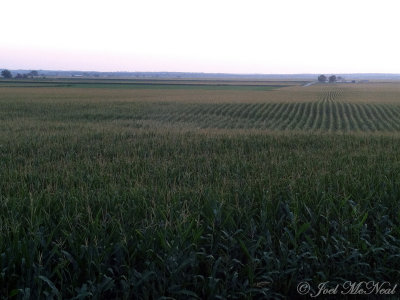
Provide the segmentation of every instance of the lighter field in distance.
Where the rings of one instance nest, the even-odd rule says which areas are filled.
[[[398,132],[400,128],[400,83],[330,84],[317,84],[305,87],[291,83],[280,86],[279,82],[262,87],[258,81],[254,84],[249,83],[235,86],[231,84],[223,86],[211,85],[159,85],[151,83],[147,85],[99,85],[93,84],[81,85],[73,83],[68,85],[38,86],[19,84],[5,86],[4,81],[0,86],[2,103],[7,107],[0,115],[3,120],[13,123],[28,122],[39,117],[43,122],[66,122],[74,126],[80,124],[90,126],[96,125],[107,126],[119,126],[136,128],[205,129],[230,130],[234,129],[257,130],[280,132],[301,131],[348,133],[363,132],[375,132],[379,133]]]

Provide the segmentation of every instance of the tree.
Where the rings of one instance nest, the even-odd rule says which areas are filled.
[[[29,71],[28,76],[33,77],[39,76],[38,72],[34,70],[30,72]]]
[[[6,69],[1,72],[1,76],[7,79],[13,78],[12,77],[12,75],[10,71]]]
[[[337,76],[333,75],[329,77],[329,82],[332,83],[336,82],[336,77]]]
[[[318,77],[318,81],[321,82],[326,82],[327,81],[327,77],[325,75],[321,75]]]

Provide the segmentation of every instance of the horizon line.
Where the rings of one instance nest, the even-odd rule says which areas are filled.
[[[321,73],[323,72],[314,73],[316,72],[293,73],[243,73],[221,72],[215,72],[193,71],[141,71],[107,71],[89,70],[67,69],[46,69],[24,68],[13,69],[11,68],[0,68],[1,71],[6,69],[14,72],[19,71],[33,71],[31,70],[40,71],[63,72],[80,72],[103,73],[178,73],[201,74],[215,74],[238,75],[316,75],[321,74],[344,75],[353,75],[357,74],[368,75],[400,75],[400,73],[374,72],[345,72],[339,73],[331,72]]]

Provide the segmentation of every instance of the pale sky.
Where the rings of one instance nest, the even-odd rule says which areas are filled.
[[[375,1],[341,0],[324,1],[320,0],[284,0],[266,1],[204,0],[200,1],[184,0],[56,0],[0,1],[1,20],[0,35],[0,68],[105,71],[171,71],[196,72],[254,73],[400,73],[400,41],[399,37],[400,21],[400,1],[384,0]]]

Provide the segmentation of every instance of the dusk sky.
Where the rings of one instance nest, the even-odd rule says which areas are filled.
[[[145,1],[39,0],[14,0],[1,2],[0,68],[105,71],[172,71],[195,72],[252,73],[400,73],[399,2],[383,0],[377,1],[326,1],[316,0],[294,1],[285,0],[267,1],[204,0],[200,1],[183,0]]]

